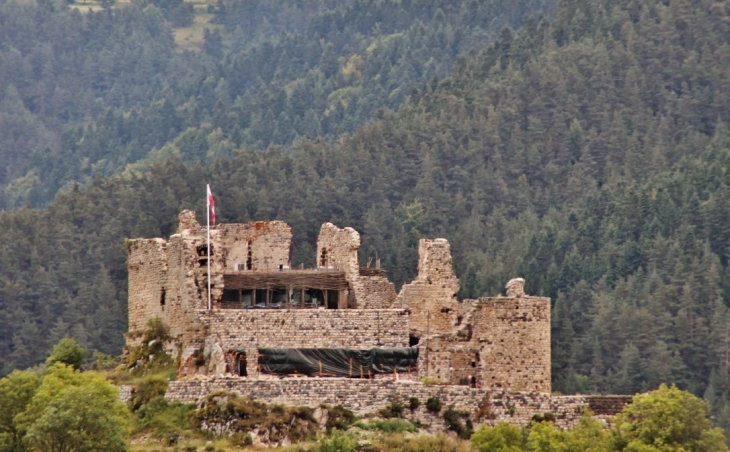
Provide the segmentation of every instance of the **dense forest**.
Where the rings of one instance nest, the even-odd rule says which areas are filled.
[[[730,2],[703,0],[561,0],[557,7],[549,2],[468,1],[416,2],[299,2],[300,7],[260,9],[271,16],[243,26],[253,13],[237,2],[222,0],[214,9],[215,30],[207,33],[202,52],[176,50],[169,19],[157,8],[118,7],[84,16],[40,4],[36,7],[0,3],[0,34],[16,23],[17,33],[32,33],[31,19],[58,21],[37,46],[1,45],[0,157],[6,209],[0,216],[0,373],[36,364],[59,338],[70,334],[91,348],[119,354],[126,325],[125,237],[170,235],[180,209],[191,208],[204,217],[204,185],[211,182],[221,221],[284,219],[294,230],[293,263],[312,264],[318,226],[327,220],[362,232],[361,260],[377,255],[397,285],[414,277],[419,237],[447,237],[451,242],[462,298],[500,293],[506,280],[519,275],[527,279],[527,292],[553,298],[553,388],[562,392],[634,393],[672,382],[710,401],[719,424],[730,428],[730,79]],[[42,61],[67,62],[53,30],[93,26],[140,43],[124,45],[130,71],[109,69],[110,79],[80,67],[87,52],[111,52],[116,40],[88,39],[88,50],[66,49],[80,63],[44,72]],[[53,92],[70,99],[51,102]]]
[[[46,0],[34,6],[8,0],[0,4],[0,207],[43,206],[61,189],[70,189],[74,182],[113,174],[138,161],[141,166],[174,154],[189,162],[224,156],[243,146],[263,149],[274,143],[289,148],[300,136],[324,137],[330,141],[373,118],[380,108],[396,108],[407,98],[411,88],[447,75],[457,57],[479,49],[495,39],[504,26],[518,27],[527,14],[549,13],[557,0],[485,1],[480,2],[411,0],[402,2],[358,1],[256,1],[220,0],[214,8],[211,31],[206,31],[201,52],[180,49],[173,40],[172,27],[190,20],[180,0],[153,0],[82,14],[59,3]]]

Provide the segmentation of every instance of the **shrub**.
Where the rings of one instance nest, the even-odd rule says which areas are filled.
[[[408,407],[411,412],[414,412],[420,405],[420,401],[419,399],[415,397],[411,397],[409,400],[409,405]]]
[[[134,396],[132,400],[132,411],[136,411],[155,397],[164,396],[168,387],[168,382],[164,377],[156,376],[148,376],[141,380],[134,388]]]
[[[356,452],[358,444],[356,439],[338,430],[334,430],[331,434],[321,439],[319,443],[317,451],[320,452]]]
[[[461,439],[469,439],[473,433],[473,425],[469,417],[469,413],[465,411],[457,411],[451,407],[443,413],[443,418],[447,426],[448,430],[454,431]],[[462,423],[462,419],[466,419],[466,423]]]
[[[531,421],[534,423],[549,422],[553,422],[554,424],[555,418],[553,414],[548,412],[541,415],[537,414],[532,416]]]
[[[76,340],[67,337],[60,340],[54,347],[50,355],[45,362],[48,367],[51,367],[54,363],[59,362],[72,367],[77,370],[80,369],[87,355],[87,352]]]
[[[426,408],[429,412],[434,413],[438,413],[441,411],[442,407],[442,403],[439,398],[435,397],[431,397],[427,400],[426,404]]]
[[[503,421],[493,427],[486,425],[480,426],[471,438],[471,444],[480,452],[521,452],[523,448],[524,439],[520,428]]]
[[[345,408],[340,405],[337,405],[332,407],[326,406],[325,407],[328,411],[328,418],[326,424],[326,430],[329,434],[333,429],[344,430],[355,422],[355,414],[350,410]]]
[[[388,406],[380,410],[379,413],[382,417],[387,418],[403,418],[403,410],[404,406],[398,400],[393,400]]]

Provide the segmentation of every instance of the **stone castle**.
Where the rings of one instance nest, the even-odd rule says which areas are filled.
[[[172,340],[171,350],[180,357],[179,380],[172,382],[166,396],[170,400],[196,402],[214,390],[229,390],[263,401],[316,407],[323,403],[340,404],[358,413],[372,412],[396,400],[439,398],[447,406],[474,414],[474,423],[507,420],[524,425],[536,414],[552,413],[558,425],[571,426],[588,407],[600,416],[614,414],[627,400],[595,396],[551,397],[550,328],[550,299],[525,295],[522,278],[509,281],[505,296],[458,301],[459,282],[453,270],[449,241],[442,239],[420,239],[417,277],[398,292],[379,267],[360,267],[358,259],[360,236],[356,230],[323,223],[317,243],[316,269],[292,268],[290,263],[291,227],[280,221],[217,225],[211,232],[210,263],[207,252],[206,228],[198,223],[192,211],[182,211],[178,230],[168,239],[136,239],[128,241],[129,297],[129,320],[128,345],[138,345],[148,320],[158,318],[168,326]],[[437,421],[423,407],[414,414],[427,422]],[[211,301],[208,306],[208,270],[210,264]]]

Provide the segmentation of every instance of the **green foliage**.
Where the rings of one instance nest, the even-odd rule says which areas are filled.
[[[471,444],[480,452],[519,452],[523,451],[524,440],[522,430],[517,426],[501,421],[493,427],[487,425],[483,425],[478,428],[470,438]]]
[[[136,410],[133,428],[134,434],[145,433],[158,440],[162,440],[166,444],[175,444],[183,433],[187,436],[196,436],[200,426],[194,422],[195,405],[176,403],[168,403],[163,396],[156,396]]]
[[[372,450],[379,450],[393,452],[472,452],[473,450],[467,442],[459,440],[445,434],[433,435],[421,435],[415,436],[408,434],[392,434],[382,436],[374,440],[372,446]]]
[[[332,431],[333,429],[344,430],[355,422],[355,416],[352,411],[340,405],[330,406],[325,406],[322,407],[327,410],[328,417],[325,426],[328,433]]]
[[[438,413],[440,412],[442,408],[442,404],[441,400],[437,397],[429,397],[431,398],[427,399],[426,406],[427,411],[428,411],[432,413]]]
[[[390,433],[415,432],[419,430],[412,424],[404,419],[392,418],[394,419],[377,420],[373,422],[357,422],[355,425],[360,428],[366,430],[375,430]]]
[[[449,407],[443,414],[443,418],[446,424],[447,429],[455,432],[459,438],[465,439],[469,439],[474,432],[472,422],[470,418],[470,413],[466,411],[461,411],[453,409],[453,407]]]
[[[710,407],[706,402],[674,386],[661,385],[658,389],[649,393],[635,396],[632,403],[625,408],[615,421],[616,429],[617,443],[621,449],[631,451],[655,450],[659,451],[680,450],[691,452],[728,451],[721,428],[713,427],[710,417]]]
[[[126,418],[113,410],[114,400],[108,399],[108,392],[103,388],[97,388],[90,385],[71,387],[61,392],[45,406],[43,413],[29,425],[25,439],[33,449],[40,450],[75,451],[94,451],[127,452],[127,431]]]
[[[241,397],[234,393],[217,392],[209,395],[201,404],[194,414],[195,422],[200,425],[210,434],[217,435],[235,433],[241,433],[246,434],[255,428],[269,431],[269,439],[273,442],[278,442],[285,434],[293,443],[309,439],[315,436],[319,427],[313,416],[312,410],[307,407],[286,407],[279,405],[269,405],[249,399]],[[338,416],[341,420],[334,422],[342,424],[347,416],[344,410],[340,410]]]
[[[319,225],[327,220],[362,231],[362,259],[377,255],[397,286],[411,279],[416,271],[417,237],[448,237],[463,298],[499,293],[512,276],[526,277],[528,293],[553,297],[552,372],[554,390],[636,393],[669,381],[709,400],[718,423],[730,428],[730,371],[727,358],[730,288],[729,96],[726,81],[730,27],[726,2],[640,0],[557,2],[459,2],[447,5],[413,2],[222,2],[214,9],[222,40],[211,33],[204,53],[176,52],[170,29],[158,8],[122,8],[86,15],[20,1],[0,3],[2,90],[0,97],[0,184],[3,188],[0,217],[0,321],[1,375],[42,362],[39,353],[70,334],[91,347],[116,356],[124,341],[127,287],[125,237],[166,236],[176,231],[176,214],[184,207],[205,211],[201,189],[208,180],[221,181],[220,220],[284,219],[294,226],[292,264],[312,263]],[[520,20],[535,11],[556,12],[548,19]],[[135,162],[139,164],[118,176],[104,178]],[[10,210],[27,203],[48,208]],[[508,22],[514,27],[491,40]]]
[[[378,411],[379,415],[385,418],[403,418],[403,413],[404,407],[402,403],[398,400],[392,400],[389,405],[382,409]]]
[[[77,370],[80,369],[88,353],[77,341],[72,338],[62,338],[54,347],[50,355],[46,360],[45,364],[49,367],[56,363],[61,363],[72,367]]]
[[[615,448],[612,437],[609,432],[603,429],[600,423],[590,417],[583,417],[576,426],[568,430],[557,429],[552,422],[539,422],[531,424],[524,440],[524,450],[536,452],[573,451],[596,452],[609,452],[623,450]]]
[[[358,444],[357,439],[339,430],[334,430],[332,433],[322,438],[319,442],[317,452],[356,452]]]
[[[109,355],[108,355],[97,350],[93,352],[92,357],[93,365],[93,369],[98,371],[107,370],[112,370],[118,364],[118,360]]]
[[[165,351],[165,345],[169,338],[169,327],[159,318],[155,318],[148,319],[145,329],[142,333],[142,342],[137,346],[131,346],[127,348],[127,355],[126,359],[128,368],[132,369],[135,374],[157,373],[167,368],[173,367],[173,358]]]
[[[134,396],[131,402],[131,407],[133,411],[138,411],[142,406],[147,404],[154,398],[163,396],[167,390],[168,386],[168,380],[165,378],[158,375],[152,375],[144,378],[134,386]]]
[[[16,431],[25,433],[23,440],[32,450],[85,451],[101,450],[120,451],[127,451],[129,413],[125,406],[118,400],[118,391],[99,374],[92,372],[81,373],[64,364],[57,362],[48,368],[40,384],[34,392],[24,411],[16,415],[13,419]],[[32,378],[27,376],[28,385],[34,385]]]
[[[0,422],[0,450],[4,452],[24,451],[22,439],[25,434],[25,430],[17,425],[14,420],[16,416],[25,411],[32,398],[41,382],[40,378],[34,372],[24,371],[15,371],[7,377],[0,379]]]
[[[408,407],[411,412],[413,412],[419,408],[421,404],[420,400],[416,397],[410,397]]]

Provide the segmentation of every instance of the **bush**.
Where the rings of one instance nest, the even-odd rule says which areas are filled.
[[[372,449],[366,449],[369,450],[397,452],[472,452],[468,442],[461,441],[444,434],[435,436],[425,435],[420,435],[412,437],[406,437],[402,434],[393,434],[389,435],[384,435],[374,440]]]
[[[77,370],[80,369],[87,355],[87,352],[75,339],[66,337],[68,338],[61,339],[54,347],[50,355],[46,360],[46,364],[49,368],[55,363],[59,362],[72,367]]]
[[[408,407],[411,412],[414,412],[420,405],[420,401],[419,399],[415,397],[411,397],[409,400],[409,405]]]
[[[350,410],[345,408],[340,405],[337,405],[332,407],[324,406],[328,411],[328,418],[326,424],[326,430],[329,434],[333,429],[344,430],[355,422],[355,414]]]
[[[356,452],[358,444],[356,439],[338,430],[334,430],[331,434],[321,439],[319,443],[317,451],[320,452]]]
[[[632,403],[625,406],[622,412],[614,420],[614,431],[618,447],[634,450],[649,450],[653,448],[664,450],[685,450],[691,452],[726,452],[725,437],[721,429],[713,426],[709,403],[688,392],[680,390],[675,386],[669,387],[663,384],[657,390],[647,393],[634,396]]]
[[[434,413],[438,413],[441,411],[442,407],[442,403],[439,398],[435,397],[432,397],[427,400],[426,404],[426,408],[428,412]]]
[[[387,419],[392,418],[403,418],[403,412],[404,406],[398,400],[393,400],[388,406],[384,408],[379,411],[379,415]]]
[[[471,438],[471,444],[480,452],[520,452],[524,450],[523,445],[524,442],[521,428],[503,421],[493,427],[486,425],[480,426]]]
[[[164,377],[156,376],[150,376],[144,378],[141,382],[136,385],[134,389],[134,396],[132,400],[132,411],[137,411],[144,405],[154,398],[164,396],[168,387],[168,382]]]
[[[469,439],[473,433],[473,425],[469,417],[469,413],[465,411],[458,411],[453,409],[453,407],[446,410],[443,414],[443,418],[447,426],[448,430],[454,431],[461,439]],[[466,419],[466,423],[462,423],[462,419]]]

